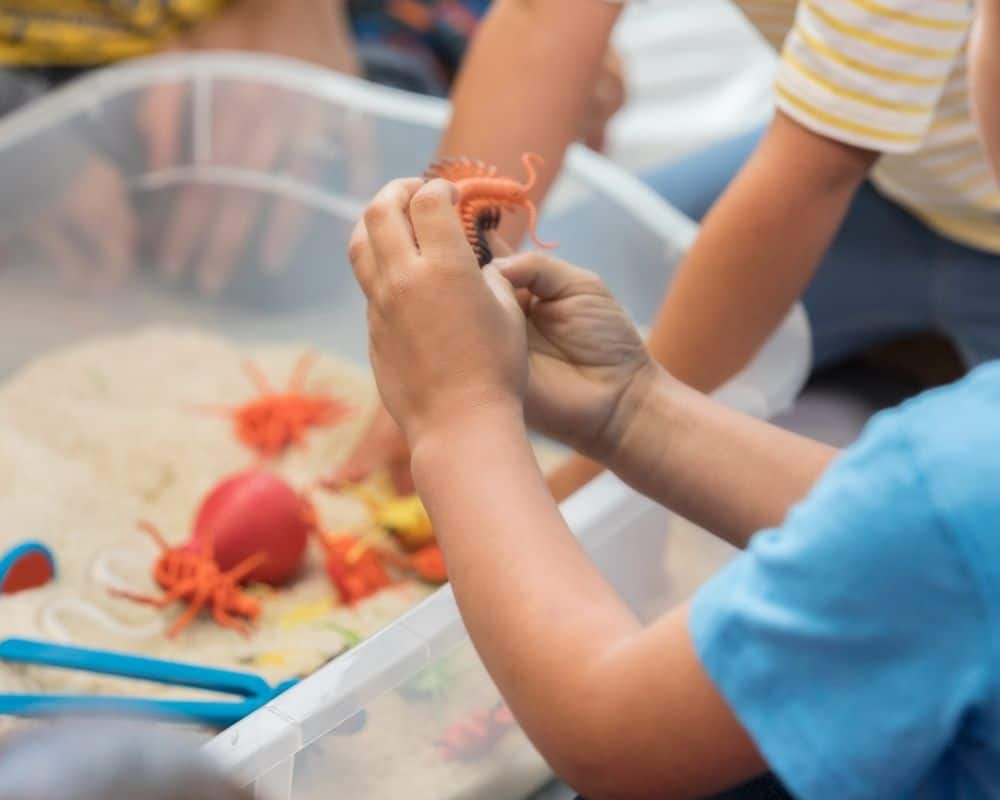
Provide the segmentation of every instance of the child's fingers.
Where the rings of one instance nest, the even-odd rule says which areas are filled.
[[[455,187],[447,181],[438,179],[427,182],[413,195],[409,209],[410,217],[421,253],[427,258],[433,260],[440,259],[444,260],[458,252],[464,252],[470,249],[454,206],[456,191]]]
[[[529,312],[533,297],[530,291],[526,289],[515,289],[515,296],[522,311],[526,316]]]
[[[482,274],[491,290],[500,303],[509,311],[521,310],[521,305],[510,282],[491,263],[482,268]]]
[[[583,293],[599,293],[607,296],[608,291],[599,277],[589,271],[540,253],[531,252],[505,259],[501,259],[494,262],[502,275],[508,280],[515,289],[526,289],[539,299],[548,301]]]
[[[353,230],[348,247],[348,254],[355,277],[366,297],[371,297],[377,269],[375,259],[365,224],[359,221]]]
[[[399,261],[417,255],[417,250],[407,212],[413,194],[423,184],[420,178],[393,180],[379,191],[365,211],[363,220],[377,264],[383,267],[390,267]]]

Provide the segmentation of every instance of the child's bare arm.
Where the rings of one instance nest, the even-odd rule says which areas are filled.
[[[570,533],[546,487],[526,435],[526,418],[598,458],[607,457],[639,484],[644,470],[665,469],[660,490],[695,496],[698,504],[728,506],[726,524],[741,528],[757,524],[732,506],[748,497],[725,495],[740,480],[751,481],[752,512],[765,522],[776,520],[823,466],[830,451],[728,412],[712,412],[708,399],[663,376],[622,309],[592,274],[558,261],[529,255],[479,269],[452,207],[452,186],[416,180],[390,183],[368,209],[351,242],[351,262],[369,302],[370,353],[383,399],[413,447],[413,476],[431,515],[463,616],[484,661],[526,731],[553,766],[580,791],[598,797],[701,796],[740,781],[764,769],[763,760],[696,658],[685,609],[646,630],[599,575]],[[527,323],[513,287],[530,292]]]
[[[651,350],[673,375],[702,391],[712,391],[745,366],[803,292],[843,220],[852,198],[879,154],[844,144],[809,131],[780,112],[754,155],[709,214],[662,307],[650,339]]]
[[[840,225],[854,194],[878,155],[810,132],[779,112],[761,146],[709,215],[665,299],[649,341],[650,350],[672,374],[701,391],[713,391],[745,366],[801,295]],[[578,455],[559,467],[550,480],[557,498],[565,498],[602,472],[602,464]],[[735,531],[728,525],[718,530],[729,538]]]
[[[522,152],[535,151],[544,157],[545,163],[533,193],[536,198],[543,197],[559,170],[567,147],[576,139],[606,54],[612,29],[622,6],[595,0],[498,0],[484,19],[473,40],[452,94],[454,110],[452,121],[439,149],[443,155],[476,157],[498,166],[502,174],[520,174]],[[509,242],[519,242],[524,230],[522,215],[506,215],[502,233]]]
[[[970,54],[973,104],[985,150],[991,161],[995,175],[1000,181],[1000,0],[984,0],[980,4],[980,14],[976,34]]]
[[[633,487],[690,520],[742,548],[757,531],[781,524],[791,506],[807,495],[839,451],[726,408],[661,372],[639,413],[634,414],[632,425],[606,463],[608,467]]]
[[[499,167],[501,174],[520,175],[522,153],[536,151],[545,159],[532,195],[542,199],[559,171],[566,150],[576,137],[591,99],[598,73],[604,66],[610,34],[622,6],[600,0],[497,0],[477,31],[453,91],[453,118],[438,150],[442,156],[479,158]],[[393,474],[397,490],[404,492],[412,489],[405,442],[389,415],[381,407],[346,462],[337,466],[330,480],[333,485],[364,479],[375,467],[387,466]],[[501,232],[506,240],[516,244],[523,236],[526,222],[523,214],[505,214]]]
[[[541,253],[527,253],[499,262],[501,272],[515,288],[529,291],[533,298],[528,310],[531,373],[525,407],[529,425],[606,465],[637,490],[740,547],[757,531],[781,523],[790,507],[806,495],[838,450],[780,429],[724,407],[678,381],[654,363],[624,311],[596,275]]]
[[[560,516],[536,466],[518,411],[479,418],[476,425],[460,425],[416,445],[413,464],[415,478],[447,558],[452,584],[465,621],[483,660],[526,732],[560,776],[587,797],[700,797],[746,780],[765,769],[762,759],[700,665],[688,630],[686,608],[674,612],[653,628],[645,631],[583,553]]]

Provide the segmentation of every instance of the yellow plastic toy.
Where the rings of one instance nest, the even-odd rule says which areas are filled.
[[[434,535],[430,519],[419,497],[416,494],[402,497],[392,496],[379,496],[367,488],[355,487],[351,491],[365,503],[369,510],[374,524],[392,535],[404,550],[414,551],[434,542]]]

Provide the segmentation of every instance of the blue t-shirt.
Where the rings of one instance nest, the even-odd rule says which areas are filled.
[[[1000,363],[994,361],[954,386],[930,392],[875,418],[859,442],[838,458],[807,498],[795,507],[780,528],[756,534],[748,550],[698,592],[691,611],[691,632],[701,662],[774,771],[794,796],[811,799],[894,798],[1000,799]]]

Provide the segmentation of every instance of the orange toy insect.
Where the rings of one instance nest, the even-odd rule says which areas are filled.
[[[448,727],[443,736],[435,742],[440,757],[446,761],[470,761],[487,755],[492,748],[515,724],[514,718],[508,707],[502,703],[492,707],[475,712]]]
[[[432,544],[424,546],[404,559],[406,567],[415,573],[424,580],[433,583],[443,583],[447,581],[447,571],[442,552],[437,544]]]
[[[245,636],[249,635],[249,629],[235,617],[256,620],[261,611],[259,602],[240,590],[239,583],[267,559],[266,553],[258,553],[247,558],[229,571],[223,572],[212,556],[212,543],[210,539],[194,542],[178,547],[170,547],[157,528],[148,522],[139,522],[140,528],[151,536],[159,546],[162,552],[154,567],[154,581],[167,592],[158,598],[120,590],[111,590],[114,595],[159,608],[163,608],[175,602],[186,602],[190,605],[166,634],[173,639],[205,608],[211,609],[215,621],[221,626],[236,630]]]
[[[385,560],[379,552],[356,536],[348,534],[337,535],[319,534],[319,540],[326,554],[325,569],[342,602],[352,605],[394,584],[394,582],[385,567]]]
[[[249,361],[244,363],[243,368],[260,393],[259,397],[243,405],[235,407],[209,407],[205,409],[232,418],[237,438],[264,458],[272,458],[282,453],[292,444],[301,445],[309,428],[334,425],[344,419],[351,411],[347,406],[330,396],[304,394],[304,385],[308,372],[314,361],[314,354],[307,353],[300,358],[293,372],[287,390],[283,393],[276,391],[258,367]]]
[[[424,174],[424,179],[442,178],[454,184],[458,191],[457,209],[467,238],[475,253],[481,267],[492,261],[492,254],[486,239],[486,233],[497,228],[500,223],[502,210],[512,211],[519,207],[525,208],[529,216],[529,233],[537,246],[548,249],[557,245],[540,242],[536,234],[537,208],[527,195],[536,183],[536,167],[544,163],[540,155],[526,152],[521,159],[527,174],[526,182],[521,183],[509,178],[497,177],[497,167],[466,159],[444,159],[433,164]]]
[[[375,546],[352,534],[321,534],[317,535],[326,555],[325,569],[342,602],[352,605],[396,583],[387,567],[392,567],[404,573],[413,574],[425,581],[432,583],[444,583],[447,579],[443,558],[437,545],[429,545],[410,555],[400,555],[388,549]]]

